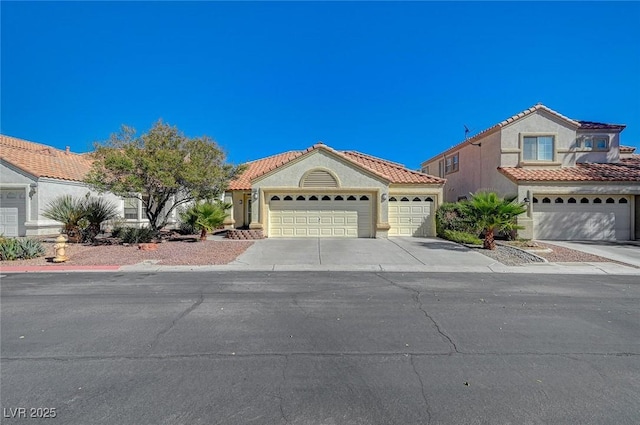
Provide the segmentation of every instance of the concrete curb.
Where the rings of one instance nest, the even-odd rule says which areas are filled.
[[[435,266],[384,264],[364,265],[292,265],[282,264],[260,265],[242,265],[238,264],[191,266],[175,266],[152,264],[147,262],[134,265],[116,266],[75,266],[71,265],[51,266],[12,266],[0,268],[0,273],[47,273],[70,272],[120,272],[131,273],[150,272],[154,273],[169,272],[227,272],[231,271],[286,272],[302,271],[311,272],[382,272],[405,273],[477,273],[524,274],[565,274],[588,275],[640,275],[640,269],[623,266],[619,264],[606,262],[598,263],[540,263],[517,266],[506,266],[496,262],[488,266]]]

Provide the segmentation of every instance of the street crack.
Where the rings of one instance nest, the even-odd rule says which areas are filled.
[[[180,320],[193,311],[201,305],[204,299],[204,295],[202,291],[201,291],[198,298],[192,305],[182,312],[166,327],[158,332],[155,336],[153,340],[148,346],[145,352],[148,353],[153,350],[153,349],[159,341],[161,337],[170,331]]]
[[[418,372],[414,363],[414,357],[412,354],[410,357],[410,362],[414,372],[420,384],[422,397],[424,401],[426,407],[427,419],[427,425],[429,425],[431,422],[432,415],[429,402],[427,397],[425,393],[425,387],[421,376]]]
[[[421,294],[418,290],[408,287],[399,284],[390,279],[385,276],[376,273],[376,276],[388,282],[392,285],[401,289],[408,291],[412,293],[412,298],[416,304],[418,308],[435,328],[439,334],[448,344],[450,348],[450,354],[456,353],[460,353],[455,343],[450,336],[445,333],[440,327],[438,323],[433,318],[425,309],[421,299]]]

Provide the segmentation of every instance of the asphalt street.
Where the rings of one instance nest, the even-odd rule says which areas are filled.
[[[637,276],[456,273],[268,272],[130,273],[9,274],[0,277],[1,361],[0,399],[4,424],[321,424],[640,424],[640,283]],[[33,416],[56,416],[38,421]]]

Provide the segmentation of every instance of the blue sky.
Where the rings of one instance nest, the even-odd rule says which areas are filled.
[[[320,140],[337,149],[356,150],[418,168],[420,162],[463,140],[465,124],[475,133],[540,102],[570,118],[627,124],[621,143],[640,147],[640,3],[634,2],[229,2],[1,2],[1,133],[83,153],[91,149],[93,141],[105,140],[124,123],[145,133],[159,117],[191,136],[211,135],[226,151],[231,162],[238,163],[293,149],[305,149]]]

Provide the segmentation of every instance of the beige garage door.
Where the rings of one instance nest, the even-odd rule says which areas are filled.
[[[364,194],[297,194],[293,195],[283,194],[269,195],[269,237],[359,237],[364,238],[373,236],[372,211],[372,196]]]
[[[630,197],[617,195],[607,196],[581,196],[535,195],[533,201],[534,239],[563,240],[629,240],[631,229],[631,202]]]
[[[427,196],[401,195],[389,197],[389,223],[390,225],[389,236],[412,236],[423,237],[432,235],[432,222],[433,198]]]
[[[25,190],[12,190],[2,189],[0,192],[0,234],[9,237],[14,237],[21,236],[23,230],[22,228],[26,219],[26,213]]]

